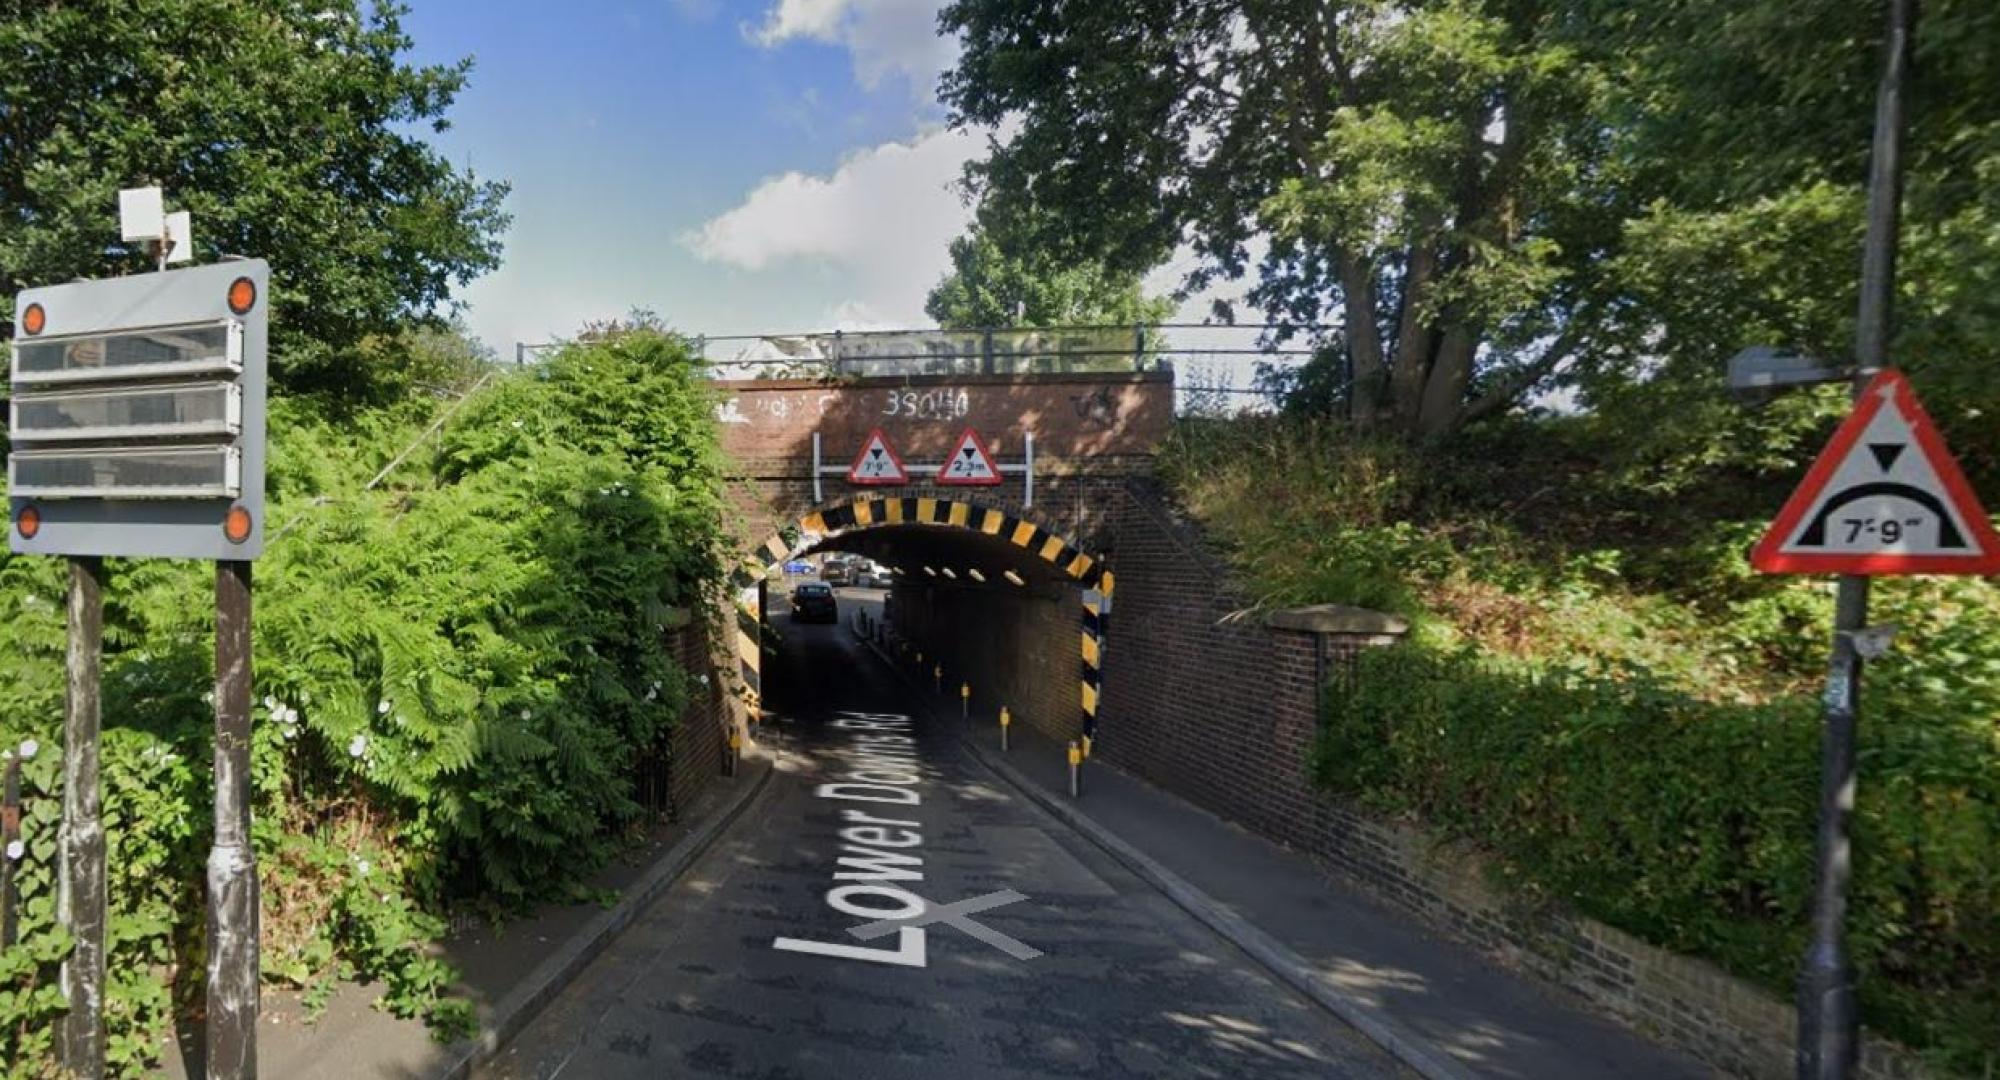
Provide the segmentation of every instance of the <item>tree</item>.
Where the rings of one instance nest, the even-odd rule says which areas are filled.
[[[1007,230],[990,227],[983,220],[949,245],[952,267],[927,296],[925,312],[945,328],[1086,326],[1111,324],[1123,326],[1164,321],[1174,311],[1171,299],[1144,295],[1140,273],[1115,273],[1096,260],[1059,260],[1037,247],[1005,244]]]
[[[1599,73],[1571,39],[1562,4],[1495,0],[1280,0],[1137,0],[1110,6],[1009,0],[956,0],[941,13],[941,26],[964,36],[964,52],[941,88],[957,125],[1019,124],[1017,134],[971,168],[969,179],[996,210],[1031,204],[1051,211],[1041,239],[1060,256],[1099,258],[1115,273],[1156,265],[1185,240],[1202,257],[1187,286],[1245,274],[1256,238],[1269,242],[1248,298],[1278,322],[1338,321],[1353,375],[1352,417],[1359,426],[1387,425],[1412,437],[1436,436],[1512,404],[1580,353],[1598,299],[1584,270],[1615,238],[1620,196],[1607,164],[1607,133],[1598,119]]]
[[[1847,408],[1842,392],[1787,399],[1753,414],[1723,399],[1722,359],[1746,344],[1778,344],[1834,360],[1852,355],[1869,151],[1884,28],[1884,5],[1822,0],[1687,0],[1641,5],[1591,0],[1585,19],[1603,55],[1614,58],[1608,119],[1617,132],[1626,183],[1645,194],[1625,226],[1620,251],[1603,269],[1623,300],[1577,373],[1584,403],[1626,434],[1622,441],[1650,475],[1693,485],[1715,464],[1794,468],[1818,448],[1833,417]],[[2000,290],[1993,286],[2000,255],[2000,135],[2000,7],[1985,0],[1931,0],[1922,5],[1914,36],[1893,359],[1912,373],[1931,411],[1977,482],[2000,479]]]
[[[452,288],[498,265],[506,188],[455,168],[408,130],[419,124],[439,131],[471,64],[414,67],[400,60],[411,44],[399,21],[404,9],[384,3],[364,12],[358,0],[86,0],[57,4],[0,0],[0,325],[11,325],[13,295],[23,286],[150,269],[146,254],[118,242],[116,190],[145,183],[163,185],[170,203],[193,213],[199,256],[233,253],[266,257],[273,266],[274,377],[287,388],[365,397],[372,374],[356,344],[402,320],[431,318]]]

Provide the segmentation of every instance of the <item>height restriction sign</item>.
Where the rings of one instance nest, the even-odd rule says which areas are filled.
[[[1768,573],[1915,574],[1991,574],[2000,572],[2000,538],[1903,373],[1887,369],[1875,376],[1750,557],[1755,569]]]

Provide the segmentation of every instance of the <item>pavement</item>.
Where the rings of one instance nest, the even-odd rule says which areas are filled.
[[[1021,1080],[1031,1077],[1374,1077],[1415,1075],[1405,1064],[1222,937],[1138,874],[984,765],[952,723],[925,715],[927,702],[843,626],[797,626],[780,618],[780,652],[765,668],[767,718],[760,738],[776,757],[772,780],[733,827],[476,1075],[492,1078],[718,1077]]]

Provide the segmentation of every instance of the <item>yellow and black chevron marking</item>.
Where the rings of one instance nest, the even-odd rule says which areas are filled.
[[[990,506],[933,497],[866,498],[810,512],[796,522],[798,532],[828,536],[860,528],[891,524],[927,524],[972,529],[1004,539],[1044,560],[1087,592],[1082,619],[1082,659],[1081,698],[1083,734],[1094,738],[1108,617],[1097,600],[1088,598],[1091,590],[1108,600],[1113,590],[1113,576],[1097,558],[1078,549],[1069,540],[1033,522]],[[744,604],[739,612],[737,648],[743,684],[750,690],[753,717],[761,690],[761,628],[756,610]],[[765,540],[731,578],[738,595],[765,579],[772,569],[793,558],[807,545],[788,542],[782,533]]]

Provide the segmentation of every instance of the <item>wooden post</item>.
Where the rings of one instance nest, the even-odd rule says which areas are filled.
[[[73,950],[60,969],[59,984],[69,1009],[61,1023],[60,1046],[63,1065],[72,1075],[93,1080],[103,1075],[105,1059],[103,992],[106,974],[105,941],[107,897],[105,867],[106,849],[101,820],[99,752],[102,619],[102,560],[96,557],[76,557],[69,559],[67,682],[63,769],[63,809],[59,837],[57,920],[73,937]]]
[[[0,769],[0,949],[5,949],[15,942],[18,929],[18,916],[14,882],[18,857],[13,845],[20,843],[20,763],[9,751],[4,767]]]
[[[252,679],[252,615],[251,562],[225,560],[216,564],[216,654],[214,772],[214,841],[208,861],[207,1076],[229,1080],[249,1080],[256,1076],[256,1026],[259,1004],[259,906],[255,856],[250,840],[250,750]]]

